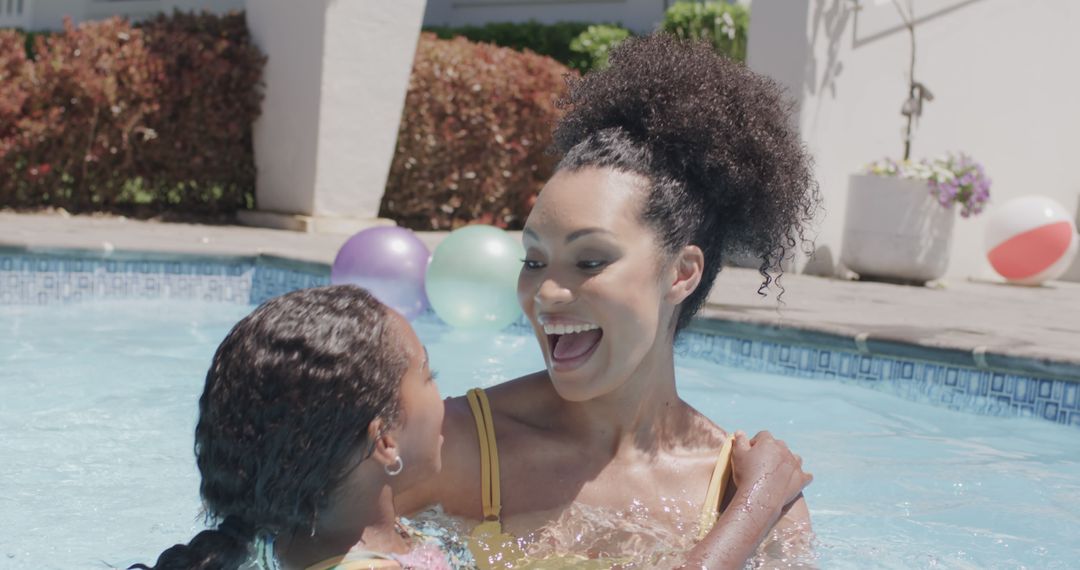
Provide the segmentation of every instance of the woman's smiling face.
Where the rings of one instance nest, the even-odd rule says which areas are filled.
[[[523,240],[526,256],[518,281],[519,302],[534,328],[543,351],[552,382],[560,396],[569,401],[585,401],[609,393],[620,386],[636,370],[655,343],[661,330],[669,330],[675,306],[665,299],[671,284],[663,284],[660,253],[654,231],[640,220],[647,181],[640,176],[604,168],[585,168],[574,171],[560,171],[545,185],[524,227]]]

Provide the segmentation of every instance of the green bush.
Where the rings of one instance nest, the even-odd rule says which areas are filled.
[[[607,66],[609,53],[612,49],[631,35],[630,31],[622,27],[610,25],[591,25],[571,42],[570,49],[575,52],[585,54],[590,58],[590,69],[599,69]]]
[[[391,168],[379,215],[416,230],[448,230],[471,223],[484,223],[511,229],[520,229],[537,193],[553,172],[557,158],[546,152],[551,143],[552,127],[559,114],[554,101],[566,91],[565,75],[575,72],[547,57],[458,38],[443,41],[430,34],[422,34],[415,56]]]
[[[259,113],[261,72],[265,59],[250,41],[242,13],[222,16],[175,13],[134,25],[120,17],[77,25],[66,22],[63,33],[35,35],[32,59],[15,46],[26,41],[23,33],[8,31],[0,33],[0,200],[0,207],[61,207],[71,211],[178,212],[227,215],[252,205],[256,179],[250,127]]]
[[[561,22],[554,24],[544,24],[534,21],[520,23],[492,23],[480,26],[444,27],[426,27],[425,31],[433,33],[441,39],[450,39],[460,36],[474,42],[489,43],[521,51],[527,49],[537,54],[547,56],[573,69],[585,71],[592,67],[592,59],[588,54],[575,51],[570,48],[571,42],[590,27],[590,23],[576,22]]]
[[[715,1],[701,3],[681,1],[670,6],[666,12],[661,29],[684,39],[699,39],[709,41],[718,52],[738,61],[745,61],[749,20],[749,10],[742,5]]]

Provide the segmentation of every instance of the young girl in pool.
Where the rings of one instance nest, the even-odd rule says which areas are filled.
[[[202,479],[201,493],[208,515],[221,523],[215,529],[201,532],[188,545],[177,545],[162,553],[153,569],[253,569],[310,570],[388,568],[448,569],[447,545],[435,543],[396,519],[393,497],[439,472],[443,405],[429,369],[426,352],[408,322],[361,289],[350,286],[333,286],[293,292],[266,302],[234,326],[215,353],[199,403],[200,412],[195,435],[195,450]]]
[[[708,45],[657,35],[626,41],[611,54],[609,67],[572,82],[554,138],[562,159],[526,221],[523,238],[526,253],[518,284],[519,302],[531,323],[546,362],[546,370],[447,401],[442,475],[407,491],[397,504],[403,513],[440,502],[448,513],[476,521],[477,561],[481,568],[562,567],[587,558],[602,568],[622,563],[619,540],[604,545],[577,537],[563,552],[538,553],[522,540],[579,507],[617,513],[645,510],[674,534],[705,537],[688,559],[694,567],[741,568],[774,526],[809,533],[809,513],[800,491],[810,480],[797,457],[765,431],[751,440],[727,432],[680,398],[676,388],[673,341],[703,304],[723,263],[735,253],[759,258],[766,287],[799,242],[819,200],[806,153],[790,121],[789,108],[776,84],[717,54]]]

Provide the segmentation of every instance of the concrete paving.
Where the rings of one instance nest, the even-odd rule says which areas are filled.
[[[991,282],[951,281],[923,287],[837,280],[793,274],[782,277],[784,292],[780,303],[776,286],[764,298],[757,294],[760,277],[755,270],[730,267],[721,272],[703,315],[712,320],[713,330],[733,330],[741,327],[756,335],[789,338],[791,330],[815,334],[833,344],[847,342],[854,351],[909,353],[912,346],[940,352],[939,356],[923,356],[929,359],[961,355],[957,362],[971,366],[1000,366],[1080,380],[1080,283],[1054,282],[1041,287],[1024,287]],[[269,255],[329,264],[347,236],[303,233],[243,227],[147,222],[116,217],[70,216],[62,214],[17,214],[0,212],[0,247],[39,250],[75,248],[106,252],[117,250],[165,252],[204,255]],[[432,248],[445,233],[434,232],[418,234]]]

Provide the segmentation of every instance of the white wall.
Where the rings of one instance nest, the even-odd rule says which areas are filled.
[[[397,0],[366,5],[350,0],[332,0],[327,14],[320,96],[319,139],[315,188],[314,214],[324,216],[373,218],[377,216],[396,147],[397,134],[418,39],[425,0]]]
[[[266,85],[262,113],[253,128],[257,177],[256,212],[241,215],[242,222],[319,232],[350,233],[375,222],[392,160],[400,119],[424,9],[424,0],[398,0],[382,2],[347,0],[250,0],[247,11],[248,23],[255,42],[269,58],[263,76]]]
[[[651,31],[662,19],[665,8],[675,0],[429,0],[423,22],[425,26],[440,25],[478,25],[491,22],[519,22],[534,20],[543,23],[553,23],[561,21],[596,22],[601,23],[618,23],[630,29],[641,32]]]
[[[993,181],[992,202],[999,204],[1013,197],[1037,193],[1053,197],[1071,212],[1080,210],[1080,105],[1076,96],[1080,89],[1080,3],[1064,0],[913,0],[918,23],[916,78],[926,84],[936,97],[927,104],[912,147],[912,158],[930,157],[952,150],[967,152],[983,163]],[[784,83],[797,103],[799,127],[814,157],[827,211],[817,243],[830,251],[833,262],[839,257],[848,175],[872,160],[887,156],[901,158],[904,120],[899,111],[906,94],[909,37],[889,0],[864,0],[858,12],[852,0],[757,0],[753,1],[747,65]],[[984,216],[957,220],[948,278],[995,276],[983,253]],[[1070,272],[1070,278],[1080,279],[1080,262]]]
[[[268,57],[263,73],[263,80],[266,86],[260,117],[254,125],[254,144],[257,172],[257,208],[270,211],[312,213],[314,206],[313,192],[318,144],[320,98],[322,82],[323,46],[326,17],[326,0],[311,0],[301,3],[290,0],[253,0],[248,7],[246,17],[254,41]]]
[[[87,20],[101,19],[116,15],[137,19],[152,16],[160,12],[171,13],[175,8],[184,11],[210,11],[216,13],[223,13],[233,10],[244,10],[245,0],[23,0],[25,5],[29,7],[32,16],[30,29],[39,30],[48,29],[57,30],[62,28],[64,17],[69,15],[75,23]]]

